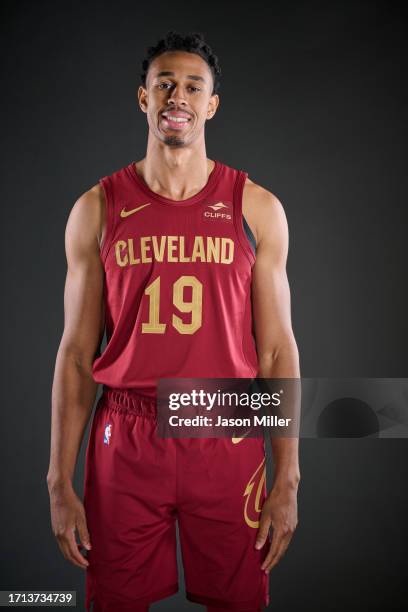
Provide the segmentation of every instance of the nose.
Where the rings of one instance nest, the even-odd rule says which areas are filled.
[[[171,92],[169,96],[168,102],[171,104],[172,103],[176,105],[185,105],[186,103],[181,85],[175,85]]]

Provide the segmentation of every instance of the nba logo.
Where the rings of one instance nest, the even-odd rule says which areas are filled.
[[[105,444],[109,445],[110,441],[111,433],[111,428],[112,428],[111,424],[107,424],[105,427],[104,434],[104,444]]]

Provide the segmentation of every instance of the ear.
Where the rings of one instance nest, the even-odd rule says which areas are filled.
[[[147,90],[143,86],[139,86],[137,95],[139,104],[140,107],[143,112],[147,113],[148,95]]]
[[[208,106],[207,116],[207,120],[212,118],[215,114],[218,108],[220,102],[218,94],[213,94],[210,98]]]

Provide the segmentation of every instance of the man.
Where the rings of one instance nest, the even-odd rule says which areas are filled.
[[[299,358],[291,324],[289,287],[286,272],[288,229],[282,205],[274,195],[250,180],[246,173],[206,157],[205,124],[218,111],[219,62],[200,34],[181,35],[171,32],[148,52],[138,93],[139,107],[146,113],[149,128],[146,157],[104,178],[78,199],[71,211],[66,230],[67,276],[65,290],[65,328],[57,356],[52,395],[51,455],[48,476],[53,530],[64,557],[87,571],[86,610],[124,612],[148,610],[151,603],[178,591],[175,526],[178,521],[188,600],[205,605],[210,612],[219,609],[255,611],[268,604],[268,574],[284,554],[297,523],[298,439],[273,437],[274,479],[272,490],[266,495],[264,441],[259,438],[198,438],[164,439],[156,435],[156,380],[167,377],[299,378]],[[72,479],[81,442],[100,382],[104,391],[97,405],[87,446],[84,505],[73,489]],[[99,349],[106,325],[107,346],[101,355]],[[260,495],[254,503],[252,491]]]

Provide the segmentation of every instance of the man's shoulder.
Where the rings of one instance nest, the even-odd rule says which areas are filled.
[[[251,203],[251,205],[255,206],[259,208],[267,209],[278,205],[280,202],[277,196],[271,191],[253,181],[247,177],[244,186],[243,194],[243,198]]]
[[[81,194],[78,198],[74,204],[73,208],[77,209],[79,214],[86,215],[96,215],[102,211],[104,207],[104,192],[101,185],[97,183]]]
[[[80,195],[74,203],[70,212],[67,223],[67,227],[71,229],[70,233],[75,232],[79,232],[84,235],[89,234],[90,237],[96,235],[99,243],[101,242],[106,213],[104,191],[99,183],[94,185]]]
[[[271,191],[247,178],[244,185],[242,207],[243,215],[254,233],[257,245],[265,234],[270,235],[279,227],[285,224],[285,214],[282,204],[277,196]]]

